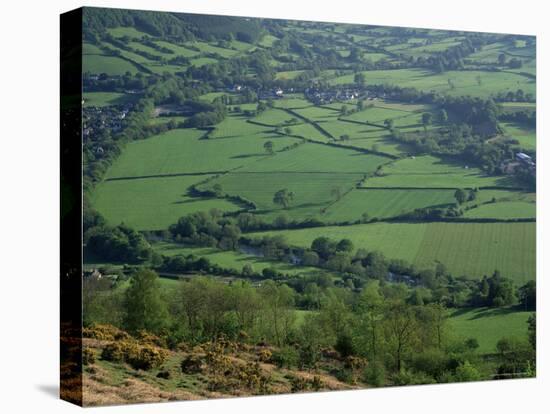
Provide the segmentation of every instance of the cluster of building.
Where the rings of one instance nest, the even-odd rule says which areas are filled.
[[[339,89],[322,90],[313,88],[307,88],[304,92],[306,98],[313,103],[317,105],[324,104],[329,104],[335,102],[344,102],[362,98],[368,98],[370,94],[366,91],[360,91],[356,89],[345,88]],[[372,95],[369,99],[373,99]]]
[[[527,167],[530,171],[535,172],[536,166],[535,162],[533,161],[532,157],[522,152],[518,152],[513,159],[508,160],[502,163],[501,170],[506,174],[513,174],[517,168],[523,166]]]
[[[117,105],[102,107],[87,107],[83,108],[83,138],[84,142],[91,140],[94,141],[94,137],[95,135],[104,131],[108,131],[111,133],[116,133],[121,131],[123,127],[123,122],[127,115],[131,109],[131,104],[126,104],[124,105]]]

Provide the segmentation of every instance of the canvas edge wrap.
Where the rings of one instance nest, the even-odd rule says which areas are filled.
[[[82,260],[82,86],[82,8],[64,13],[60,17],[60,198],[61,207],[60,216],[60,399],[82,406]]]

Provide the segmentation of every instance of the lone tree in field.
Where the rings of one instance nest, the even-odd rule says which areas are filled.
[[[479,87],[480,86],[482,85],[482,79],[480,75],[477,75],[476,77],[476,81]]]
[[[385,128],[391,129],[393,128],[394,122],[392,119],[386,119],[385,121],[384,119],[384,125],[387,127]]]
[[[223,195],[223,191],[222,186],[218,183],[216,183],[212,188],[216,197],[220,197]]]
[[[271,155],[274,153],[274,146],[272,141],[266,141],[263,146],[266,152]]]
[[[292,133],[292,129],[289,127],[285,127],[284,129],[284,133],[287,135],[291,135]]]
[[[340,114],[341,116],[345,116],[349,114],[349,110],[347,106],[348,105],[342,105],[340,110]]]
[[[340,140],[343,141],[347,141],[351,138],[348,136],[350,135],[344,134],[340,136]]]
[[[275,204],[280,205],[286,210],[294,198],[294,193],[289,191],[287,190],[289,189],[284,189],[277,191],[274,196],[273,201]]]
[[[454,195],[455,199],[457,200],[458,204],[461,204],[465,202],[467,197],[467,195],[465,191],[461,189],[457,189]]]

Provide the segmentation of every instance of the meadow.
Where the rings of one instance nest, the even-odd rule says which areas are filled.
[[[137,230],[163,230],[176,222],[181,216],[200,211],[208,211],[214,208],[226,212],[239,210],[240,206],[223,199],[194,198],[187,194],[189,187],[211,177],[207,175],[195,175],[193,176],[185,176],[105,181],[99,184],[94,193],[93,202],[95,206],[103,215],[109,224],[116,225],[123,223]]]
[[[454,191],[450,190],[400,190],[370,189],[366,190],[356,189],[347,194],[340,200],[329,207],[324,215],[324,219],[331,222],[342,222],[359,220],[363,214],[367,214],[369,218],[387,218],[396,216],[413,211],[414,209],[430,207],[438,207],[454,205],[456,201],[454,197]]]
[[[515,91],[522,88],[526,93],[536,94],[535,82],[531,79],[520,74],[505,72],[463,71],[447,71],[443,73],[436,73],[421,69],[410,68],[406,69],[384,70],[375,70],[363,72],[367,84],[389,84],[404,87],[412,87],[419,90],[440,92],[451,96],[468,95],[482,97],[486,97],[501,91]],[[352,84],[354,80],[354,75],[350,74],[333,79],[328,82],[334,85]],[[449,79],[454,86],[450,86]],[[477,83],[479,78],[482,84]]]
[[[476,351],[480,354],[493,354],[497,352],[496,347],[497,342],[503,338],[503,332],[507,338],[516,338],[522,340],[525,338],[527,330],[527,321],[532,312],[524,311],[513,308],[503,308],[499,309],[485,308],[468,308],[464,309],[457,309],[449,311],[449,318],[448,322],[449,330],[456,338],[474,338],[478,341],[479,347]]]
[[[504,130],[504,137],[513,139],[519,141],[519,147],[524,150],[534,151],[536,148],[536,129],[523,124],[515,123],[504,122],[500,124]]]
[[[265,269],[272,269],[282,273],[294,276],[303,276],[323,274],[331,275],[330,272],[318,268],[303,266],[298,266],[286,263],[248,254],[238,251],[223,251],[218,249],[206,247],[188,247],[174,243],[160,242],[153,245],[154,249],[159,253],[166,256],[171,256],[182,255],[186,256],[191,254],[200,257],[205,257],[212,263],[224,268],[233,269],[239,272],[242,270],[243,266],[247,264],[251,266],[254,272],[260,273]]]
[[[83,94],[84,106],[85,107],[93,106],[97,107],[101,107],[113,105],[122,105],[135,102],[139,97],[140,95],[133,94],[129,94],[113,92],[88,92]]]
[[[495,187],[516,187],[520,185],[509,177],[487,175],[477,168],[454,161],[442,159],[438,157],[426,155],[427,156],[412,156],[384,165],[378,176],[368,178],[362,186],[369,188],[444,188],[472,188]]]
[[[363,177],[358,174],[283,172],[274,173],[267,171],[262,173],[254,172],[250,173],[236,172],[224,175],[198,188],[211,188],[215,185],[220,185],[224,193],[234,196],[240,196],[255,203],[257,207],[256,212],[265,216],[268,220],[282,214],[292,219],[301,220],[308,218],[317,218],[322,214],[322,210],[328,207],[335,199],[332,190],[338,188],[342,193],[351,189]],[[294,198],[289,208],[284,208],[273,203],[273,197],[276,191],[285,188],[294,193]]]
[[[368,250],[379,251],[391,259],[403,259],[421,268],[434,268],[438,262],[443,263],[454,276],[463,276],[476,279],[493,273],[496,268],[505,276],[513,279],[518,286],[535,278],[536,265],[535,258],[535,223],[459,223],[430,222],[426,223],[377,223],[348,226],[335,226],[307,229],[253,233],[257,237],[279,234],[284,236],[291,245],[308,247],[315,238],[324,236],[337,240],[348,238],[354,243],[355,248],[364,248]]]
[[[96,73],[105,73],[109,75],[123,75],[127,72],[134,74],[140,71],[139,69],[131,63],[119,57],[113,56],[91,54],[91,55],[83,55],[83,72]]]
[[[236,136],[226,139],[200,139],[206,132],[195,129],[176,129],[147,139],[127,144],[126,148],[107,173],[106,179],[115,178],[194,173],[225,172],[268,157],[263,146],[267,140],[276,140],[277,145],[286,146],[297,141],[293,138],[274,136],[268,133],[263,133],[252,136]],[[202,154],[198,158],[197,154]]]

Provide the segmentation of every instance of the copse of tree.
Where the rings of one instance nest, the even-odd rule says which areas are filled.
[[[113,227],[105,225],[98,225],[87,230],[84,237],[86,248],[98,256],[105,260],[120,262],[136,263],[148,260],[153,257],[153,252],[150,245],[140,233],[124,225]]]
[[[269,154],[272,155],[274,152],[274,146],[272,141],[266,141],[263,146],[264,150]]]
[[[455,192],[454,196],[457,201],[458,204],[462,204],[466,201],[467,197],[467,195],[465,191],[461,189],[457,189]]]
[[[285,209],[287,209],[294,198],[294,193],[290,191],[287,189],[283,189],[279,190],[274,194],[273,201],[274,204],[282,206]]]
[[[512,305],[516,302],[516,293],[513,281],[502,276],[499,271],[495,271],[491,277],[484,276],[482,280],[479,283],[479,290],[477,294],[477,298],[475,300],[480,306],[496,307],[500,307]]]

